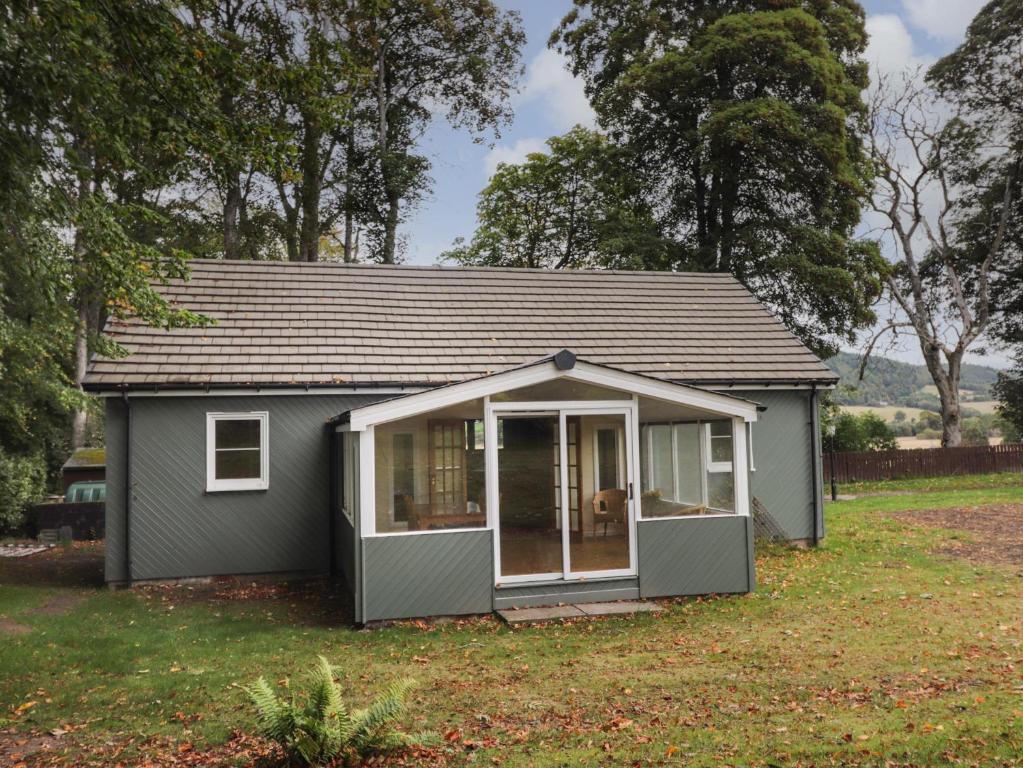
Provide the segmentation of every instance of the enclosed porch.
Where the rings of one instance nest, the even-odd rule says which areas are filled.
[[[752,457],[748,426],[758,415],[754,402],[585,363],[565,351],[524,368],[373,404],[342,414],[332,423],[334,558],[352,588],[358,621],[445,614],[481,613],[504,607],[717,592],[746,592],[753,588],[752,527],[749,515],[749,473]]]

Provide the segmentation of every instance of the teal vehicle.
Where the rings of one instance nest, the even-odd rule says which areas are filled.
[[[101,481],[83,481],[72,483],[68,488],[65,494],[64,502],[69,503],[91,502],[105,501],[105,482]]]

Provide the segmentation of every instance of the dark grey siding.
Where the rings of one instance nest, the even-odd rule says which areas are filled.
[[[105,579],[109,582],[123,582],[128,579],[125,565],[124,520],[126,457],[127,435],[126,431],[125,404],[118,398],[105,398],[106,485],[105,510]]]
[[[281,572],[325,572],[329,566],[329,555],[328,448],[325,420],[347,409],[381,399],[373,396],[304,394],[281,396],[215,396],[141,397],[132,399],[131,452],[133,498],[130,513],[131,573],[133,580],[233,574]],[[269,488],[265,491],[206,493],[206,412],[211,411],[265,411],[269,411]],[[108,540],[108,573],[116,572],[120,548]]]
[[[755,584],[752,552],[753,520],[745,516],[719,516],[639,521],[638,527],[639,584],[642,597],[719,593],[744,593],[752,590]]]
[[[551,584],[520,585],[498,588],[495,592],[495,608],[543,606],[567,602],[595,602],[638,599],[639,595],[639,583],[636,577],[579,581]]]
[[[812,539],[814,532],[814,498],[813,473],[815,464],[811,438],[811,393],[807,390],[764,390],[745,392],[740,394],[768,407],[753,425],[753,459],[755,470],[750,473],[751,496],[759,500],[785,533],[788,539]]]
[[[485,613],[493,610],[493,543],[491,530],[382,536],[363,538],[362,545],[364,592],[362,622],[422,616]]]

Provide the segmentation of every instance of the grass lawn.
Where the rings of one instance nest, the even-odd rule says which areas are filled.
[[[839,484],[839,493],[856,495],[916,492],[940,492],[985,489],[1013,489],[1023,487],[1023,473],[1004,472],[978,475],[952,476],[929,478],[914,478],[901,480],[865,481]],[[830,492],[830,488],[825,488],[826,492]]]
[[[421,765],[559,766],[564,765],[1023,765],[1023,564],[986,565],[932,553],[933,548],[970,534],[918,525],[901,514],[907,510],[1023,504],[1023,485],[990,486],[863,498],[829,505],[827,543],[814,551],[767,545],[757,550],[758,590],[754,595],[672,601],[664,615],[600,620],[511,630],[488,618],[437,624],[407,623],[364,632],[348,628],[320,600],[301,590],[267,598],[264,588],[229,594],[198,593],[181,587],[123,592],[22,583],[15,560],[0,566],[0,688],[0,743],[37,739],[53,729],[70,732],[47,740],[50,750],[26,763],[135,764],[141,752],[153,763],[232,764],[222,743],[254,728],[251,713],[237,684],[263,674],[300,688],[301,674],[319,653],[337,664],[356,701],[400,675],[418,678],[411,727],[436,730],[442,745],[420,755],[394,759]]]

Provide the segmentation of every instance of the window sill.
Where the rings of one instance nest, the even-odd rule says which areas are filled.
[[[222,487],[208,487],[204,490],[206,494],[234,493],[243,492],[264,492],[268,490],[268,484],[257,484],[240,486]]]

